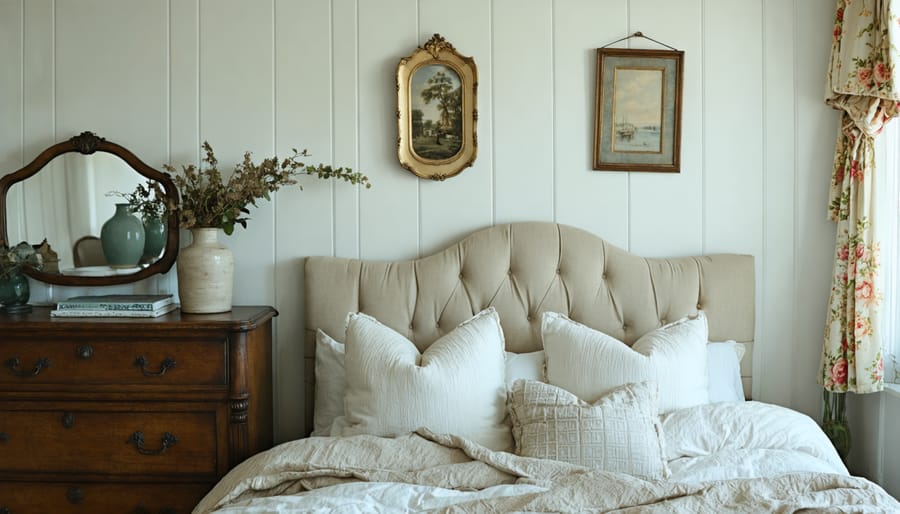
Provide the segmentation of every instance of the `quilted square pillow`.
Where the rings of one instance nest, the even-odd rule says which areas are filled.
[[[590,401],[615,388],[629,383],[653,381],[658,383],[660,413],[709,402],[707,367],[707,347],[708,329],[706,316],[701,312],[694,318],[685,318],[652,331],[639,338],[631,347],[616,338],[573,321],[561,314],[545,312],[542,319],[542,333],[546,362],[546,376],[549,383],[568,390],[580,398]]]
[[[496,311],[491,307],[483,311],[434,342],[422,353],[405,337],[369,316],[362,314],[351,314],[348,319],[345,347],[346,388],[344,402],[344,419],[336,421],[332,434],[345,436],[363,434],[395,436],[409,433],[423,427],[435,432],[463,436],[493,450],[506,450],[512,447],[510,428],[506,422],[505,341]]]
[[[625,473],[649,479],[660,479],[668,476],[662,431],[657,410],[657,385],[651,382],[628,384],[613,390],[589,404],[566,390],[539,381],[517,380],[510,389],[508,401],[517,455],[557,460],[607,471]]]

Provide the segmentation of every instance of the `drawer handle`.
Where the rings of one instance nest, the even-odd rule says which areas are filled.
[[[144,439],[141,431],[135,431],[126,442],[126,444],[133,443],[135,444],[139,453],[143,455],[160,455],[166,452],[166,451],[170,446],[174,446],[177,442],[177,437],[169,432],[164,433],[161,439],[161,447],[157,450],[149,450],[144,448]]]
[[[66,493],[66,497],[71,504],[76,505],[80,503],[84,498],[84,494],[82,488],[73,487],[68,489]]]
[[[9,508],[5,507],[0,507],[0,514],[11,514],[11,512]]]
[[[141,371],[144,376],[152,376],[159,377],[164,375],[169,369],[177,366],[176,360],[166,357],[160,365],[160,370],[157,372],[150,371],[147,367],[148,363],[146,357],[140,356],[136,358],[134,365],[141,368]]]
[[[93,352],[93,348],[89,345],[84,345],[78,347],[76,352],[78,357],[83,360],[87,360],[92,358]]]
[[[50,359],[43,357],[39,358],[31,370],[20,370],[18,369],[20,362],[19,357],[12,357],[6,361],[6,366],[17,376],[25,378],[39,375],[43,370],[50,367]]]
[[[8,433],[2,432],[0,432],[0,443],[4,443],[9,441],[9,437]],[[2,514],[2,511],[0,511],[0,514]]]
[[[74,424],[75,419],[73,413],[69,412],[64,412],[62,418],[62,424],[66,429],[71,428]]]

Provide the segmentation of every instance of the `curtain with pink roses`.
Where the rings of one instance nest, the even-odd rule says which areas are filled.
[[[879,245],[874,236],[873,195],[877,180],[874,158],[874,140],[887,122],[898,114],[898,95],[894,64],[900,60],[897,53],[900,42],[900,19],[892,12],[893,0],[837,0],[826,103],[841,112],[830,191],[829,218],[837,223],[835,259],[819,379],[825,390],[825,428],[840,431],[846,428],[843,392],[866,393],[880,391],[883,386],[883,361],[878,329],[878,308],[882,294],[876,286],[879,267]],[[845,435],[828,433],[839,438]]]

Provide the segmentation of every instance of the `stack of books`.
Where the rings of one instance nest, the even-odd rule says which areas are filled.
[[[49,313],[54,317],[144,317],[149,318],[161,316],[176,309],[178,305],[174,303],[173,294],[134,294],[130,295],[111,295],[79,296],[58,302],[56,309]]]

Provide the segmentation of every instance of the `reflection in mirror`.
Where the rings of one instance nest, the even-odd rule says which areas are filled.
[[[153,195],[139,195],[142,215],[161,211],[156,207],[178,204],[178,192],[169,175],[149,166],[127,149],[89,132],[83,133],[48,147],[22,169],[0,176],[0,240],[10,242],[26,241],[40,250],[45,259],[44,267],[25,266],[22,271],[31,278],[50,284],[69,286],[107,286],[130,283],[169,271],[174,264],[178,251],[177,216],[169,216],[157,223],[147,223],[128,212],[129,202],[141,187],[153,189]],[[75,266],[73,245],[78,241],[93,241],[94,247],[83,254],[97,256],[96,238],[104,233],[104,225],[111,233],[101,239],[102,253],[108,265],[96,267],[80,260],[81,266]],[[128,219],[127,223],[107,223],[115,213],[124,211]],[[153,244],[147,244],[145,225],[153,225]],[[47,243],[53,251],[47,251]]]
[[[121,196],[109,195],[113,192],[128,193],[147,180],[118,156],[103,151],[87,155],[69,153],[56,156],[38,173],[12,186],[8,194],[21,199],[21,209],[10,209],[8,227],[10,240],[36,243],[46,239],[59,258],[57,271],[66,274],[83,275],[126,274],[140,271],[139,267],[110,270],[102,260],[103,254],[90,247],[98,242],[90,237],[99,238],[103,224],[114,215],[117,203],[125,202]],[[83,238],[81,252],[90,258],[80,260],[77,270],[74,255],[74,244]],[[52,268],[43,271],[53,272]]]

